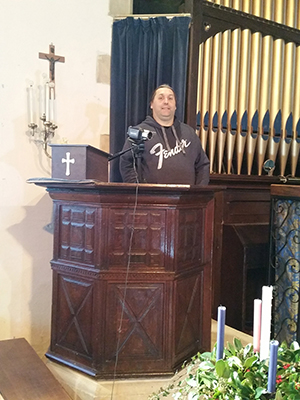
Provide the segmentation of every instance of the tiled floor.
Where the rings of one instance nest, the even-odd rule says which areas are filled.
[[[157,391],[160,387],[165,386],[170,382],[170,379],[163,378],[159,379],[134,379],[118,380],[114,382],[110,381],[98,381],[88,377],[71,369],[47,360],[46,364],[50,370],[62,385],[73,400],[147,400],[149,395]],[[232,342],[234,338],[238,338],[242,341],[243,345],[252,342],[252,337],[229,327],[225,327],[225,343]],[[217,323],[213,319],[212,324],[211,342],[213,347],[216,342],[217,328]]]

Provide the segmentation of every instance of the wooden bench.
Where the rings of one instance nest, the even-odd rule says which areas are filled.
[[[71,399],[43,362],[24,338],[15,339],[0,341],[0,399],[9,400],[69,400]]]

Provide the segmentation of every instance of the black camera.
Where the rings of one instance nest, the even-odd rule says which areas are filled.
[[[127,133],[130,139],[131,139],[134,141],[143,141],[150,140],[152,137],[152,132],[139,127],[138,128],[134,128],[130,126]]]

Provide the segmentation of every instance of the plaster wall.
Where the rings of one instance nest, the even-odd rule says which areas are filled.
[[[49,75],[49,62],[38,58],[39,52],[48,53],[50,43],[55,44],[55,53],[65,57],[65,63],[55,63],[56,98],[55,103],[55,121],[58,127],[52,143],[84,143],[108,151],[109,125],[111,32],[113,15],[131,13],[131,0],[0,0],[0,52],[1,56],[0,71],[0,261],[0,340],[24,336],[41,356],[49,346],[51,310],[51,273],[49,261],[52,257],[52,240],[51,225],[52,203],[45,190],[25,181],[32,177],[51,177],[51,159],[45,155],[42,146],[32,141],[28,124],[28,97],[27,88],[32,84],[34,97],[38,97],[39,86],[43,86]],[[39,121],[39,103],[35,98],[35,123]]]

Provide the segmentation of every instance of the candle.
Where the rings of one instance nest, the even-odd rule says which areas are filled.
[[[33,123],[34,121],[34,111],[33,94],[33,87],[31,84],[28,89],[28,106],[29,114],[28,116],[29,120],[29,124]]]
[[[53,122],[54,116],[53,110],[54,104],[53,102],[55,101],[51,98],[50,97],[49,104],[49,121]]]
[[[253,328],[253,351],[255,352],[259,352],[260,348],[261,325],[261,323],[262,301],[259,299],[255,299],[254,302],[254,309]]]
[[[54,92],[54,84],[55,83],[51,82],[49,84],[49,121],[54,122],[54,97],[55,99]]]
[[[217,345],[216,360],[218,360],[223,359],[224,341],[225,327],[226,307],[222,306],[219,306],[218,309],[217,338]]]
[[[272,302],[272,298],[273,286],[263,286],[262,291],[262,301],[261,324],[260,347],[260,361],[267,359],[269,355],[269,350],[271,330],[271,316]]]
[[[39,88],[39,109],[41,117],[44,113],[45,115],[45,90],[44,86],[40,85]]]
[[[275,340],[274,340],[270,342],[270,357],[269,361],[268,378],[268,387],[267,389],[269,393],[274,393],[275,391],[276,383],[277,363],[277,359],[279,342]]]
[[[46,83],[45,88],[45,109],[46,121],[49,121],[49,106],[50,94],[50,90],[49,85],[50,84]]]

